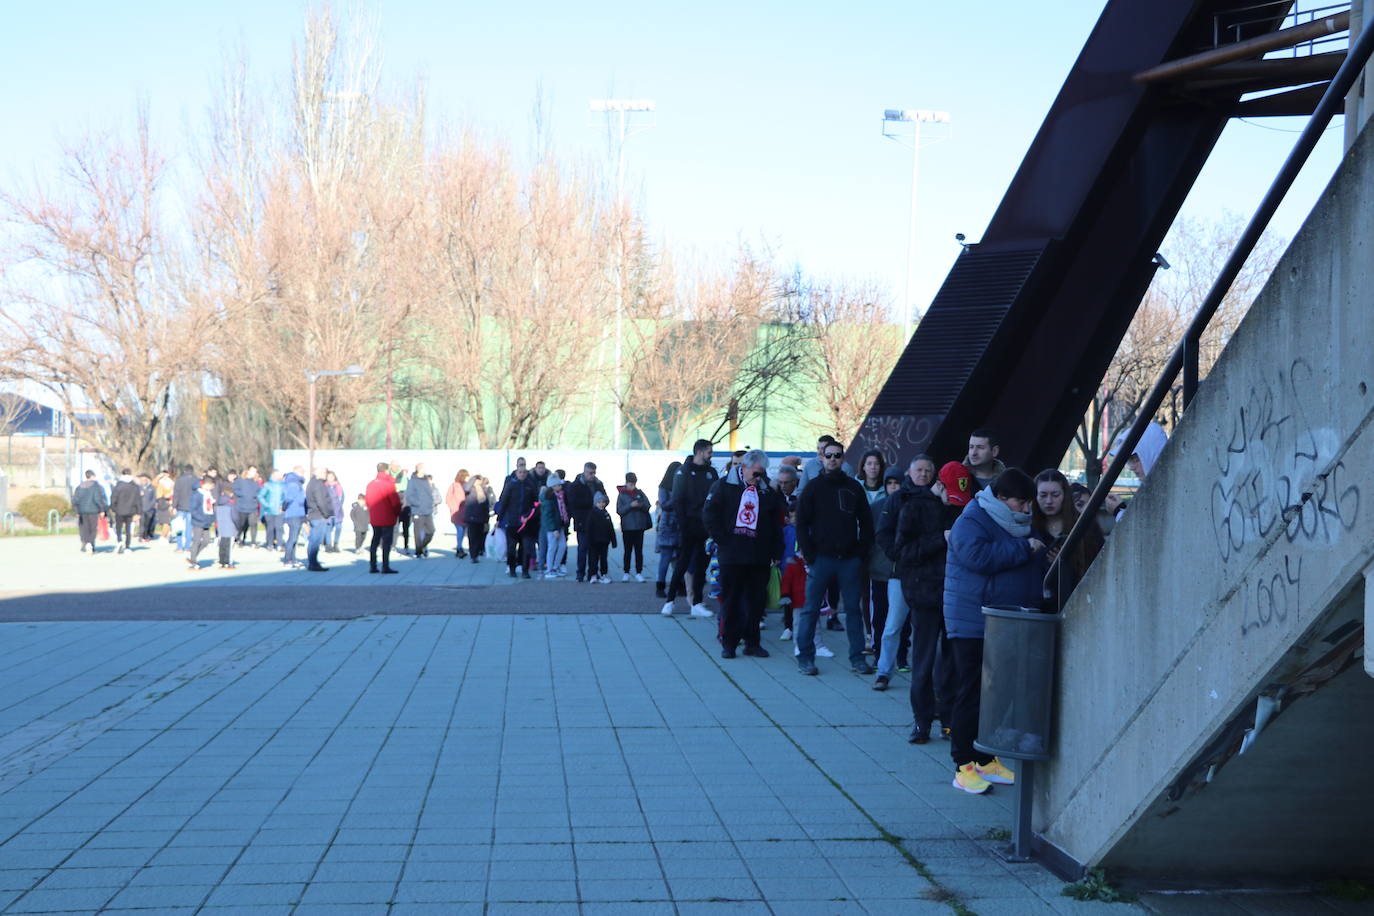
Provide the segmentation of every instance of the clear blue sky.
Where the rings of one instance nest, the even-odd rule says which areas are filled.
[[[1045,5],[998,0],[981,5],[882,1],[841,5],[705,0],[690,4],[626,2],[493,4],[462,1],[378,3],[387,73],[393,85],[424,78],[433,119],[473,121],[527,149],[536,87],[542,85],[557,147],[572,156],[606,157],[605,135],[588,126],[587,100],[612,95],[657,99],[657,127],[630,141],[630,179],[656,231],[672,243],[721,251],[739,238],[770,243],[781,258],[815,274],[877,280],[899,296],[905,274],[910,152],[880,134],[880,114],[886,107],[946,109],[953,114],[953,138],[922,151],[917,304],[928,303],[956,254],[955,231],[977,240],[1100,11],[1102,0],[1061,0]],[[73,0],[61,4],[8,4],[0,44],[0,117],[6,140],[0,148],[0,182],[51,167],[59,139],[131,119],[136,99],[146,98],[159,134],[178,139],[199,126],[226,47],[242,42],[257,76],[284,84],[306,7],[291,2],[150,0],[121,4]],[[1258,125],[1233,122],[1184,211],[1209,218],[1227,209],[1248,214],[1286,154],[1300,123],[1273,119]],[[1275,227],[1291,237],[1341,154],[1339,127],[1330,132]]]

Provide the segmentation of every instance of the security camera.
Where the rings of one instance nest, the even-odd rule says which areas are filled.
[[[1156,252],[1152,260],[1154,264],[1161,268],[1166,270],[1171,269],[1171,265],[1163,255],[1162,253]]]

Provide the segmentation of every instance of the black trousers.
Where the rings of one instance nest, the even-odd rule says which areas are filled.
[[[148,510],[143,513],[141,518],[140,537],[144,540],[151,540],[154,536],[156,521],[156,515],[154,510]]]
[[[370,564],[371,569],[377,569],[377,552],[380,544],[382,552],[382,568],[390,568],[390,558],[394,537],[395,525],[385,526],[372,525],[372,537],[369,550]]]
[[[406,506],[401,509],[399,516],[399,521],[401,529],[401,539],[403,548],[408,548],[410,533],[412,515],[410,507]]]
[[[513,572],[518,568],[528,569],[528,564],[535,556],[537,534],[514,527],[506,527],[505,531],[507,540],[507,554],[506,558],[508,569]],[[581,548],[578,555],[581,561]]]
[[[942,608],[911,610],[908,619],[912,626],[910,702],[915,725],[928,729],[934,719],[939,719],[943,726],[952,728],[951,719],[953,702],[957,692],[957,680],[949,643],[946,633]],[[898,659],[903,658],[899,650]]]
[[[415,546],[416,554],[421,555],[425,554],[435,532],[432,515],[411,514],[411,521],[414,526]]]
[[[94,550],[98,528],[99,513],[94,513],[78,514],[78,522],[80,539],[82,544],[90,544]]]
[[[269,548],[278,549],[282,548],[283,532],[283,518],[281,514],[272,515],[268,514],[263,516],[265,545]]]
[[[720,564],[721,601],[720,634],[724,647],[733,648],[742,640],[747,647],[758,647],[760,638],[759,626],[765,607],[770,570],[769,565],[731,564]]]
[[[951,754],[956,768],[972,762],[982,765],[989,763],[994,757],[974,750],[973,743],[977,736],[980,705],[982,663],[984,640],[980,638],[950,638],[949,643],[955,671],[956,689],[949,726],[951,730]]]
[[[235,516],[236,528],[236,540],[241,544],[256,545],[257,529],[257,512],[237,512]]]
[[[367,536],[367,528],[362,529],[355,529],[355,552],[361,548],[365,541]]]
[[[624,572],[629,573],[631,569],[631,562],[632,556],[637,558],[634,569],[636,573],[642,574],[644,565],[643,548],[645,532],[641,531],[622,531],[623,543],[623,560],[622,567]]]
[[[233,539],[228,537],[220,537],[218,540],[218,561],[220,565],[227,566],[231,564],[231,552]]]
[[[668,600],[673,600],[679,595],[686,594],[684,575],[690,570],[693,578],[692,589],[692,604],[699,604],[703,603],[705,573],[707,562],[705,551],[705,536],[684,530],[682,534],[682,541],[675,559],[672,576],[667,593]]]
[[[115,526],[115,540],[117,544],[122,540],[124,547],[127,549],[131,548],[132,532],[132,524],[134,516],[130,515],[116,515]]]
[[[871,639],[874,645],[876,655],[880,650],[880,646],[889,608],[888,581],[870,578],[868,580],[868,590],[871,594],[869,619]]]

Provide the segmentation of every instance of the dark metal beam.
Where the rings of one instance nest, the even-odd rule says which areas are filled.
[[[1327,89],[1329,82],[1317,84],[1257,98],[1241,101],[1237,106],[1234,113],[1236,117],[1310,116],[1315,110],[1318,103]]]
[[[1243,41],[1221,46],[1207,51],[1170,61],[1137,73],[1133,78],[1138,83],[1146,84],[1166,82],[1213,68],[1219,64],[1257,57],[1265,53],[1286,48],[1348,30],[1350,15],[1347,10],[1338,14]]]

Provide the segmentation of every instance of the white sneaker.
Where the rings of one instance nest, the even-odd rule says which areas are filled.
[[[557,578],[557,574],[553,572],[546,572],[543,577],[546,580],[552,580]]]
[[[766,630],[767,626],[766,625],[766,621],[761,620],[759,624],[759,630],[761,631]]]
[[[690,616],[702,618],[710,618],[715,616],[713,612],[706,608],[705,604],[694,604],[690,610]]]
[[[780,641],[792,641],[792,630],[789,628],[785,628],[782,632],[779,637]]]
[[[835,657],[834,653],[827,647],[817,639],[815,646],[815,655],[818,657],[827,658],[831,658]]]
[[[644,577],[641,573],[636,573],[634,577],[635,581],[639,583],[643,583],[646,581]]]
[[[621,582],[630,582],[630,573],[626,572],[622,574]]]
[[[662,607],[660,613],[664,616],[672,616],[674,612],[674,601],[666,601]]]

